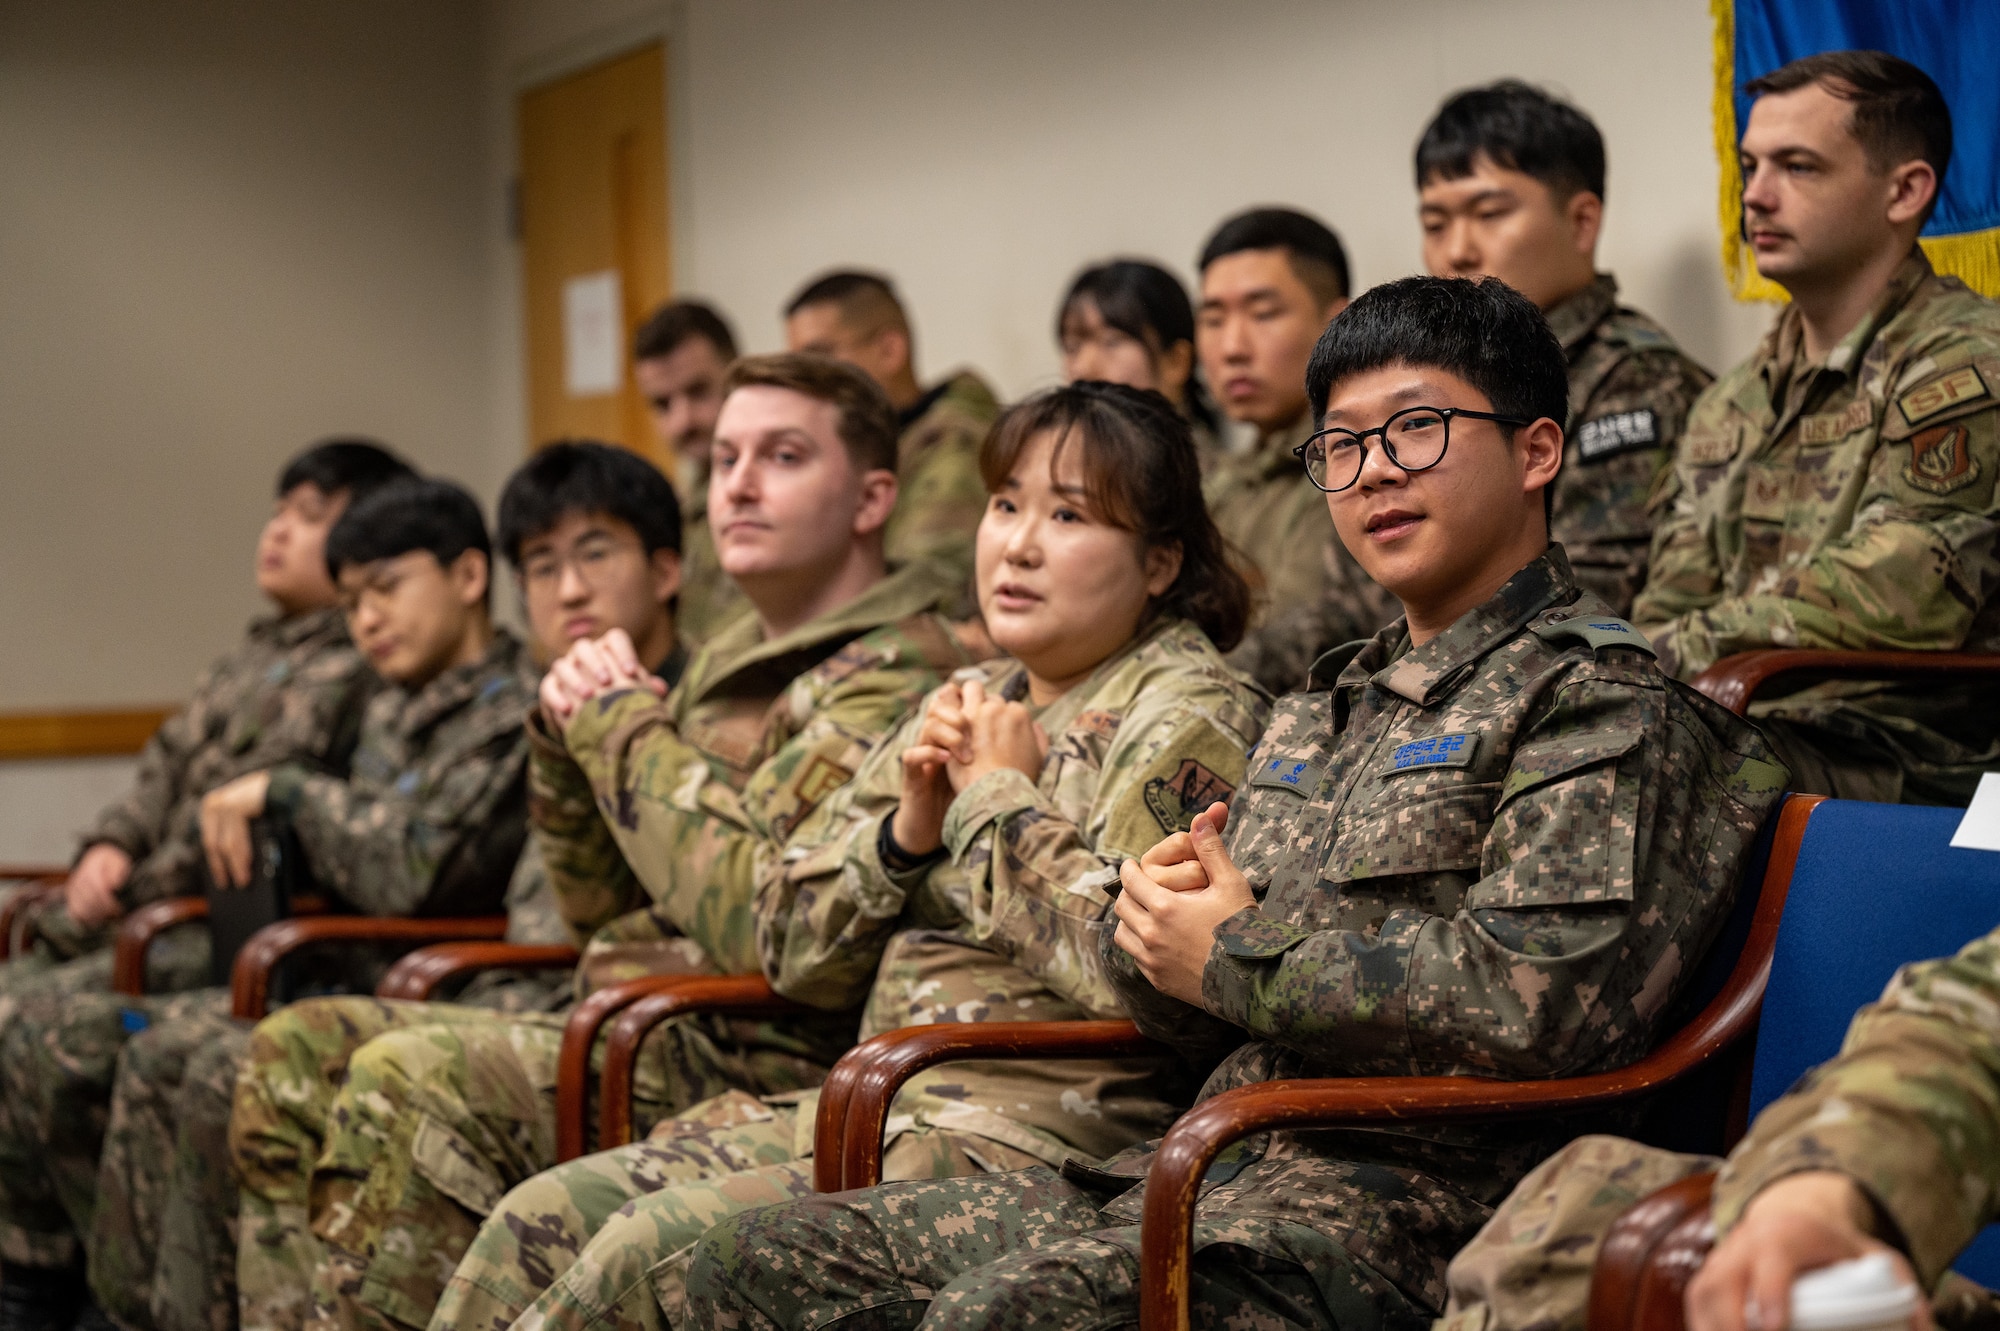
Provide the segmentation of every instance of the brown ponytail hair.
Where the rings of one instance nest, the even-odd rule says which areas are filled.
[[[1148,547],[1179,547],[1182,562],[1176,580],[1148,608],[1146,624],[1163,615],[1186,618],[1202,629],[1219,651],[1227,652],[1241,640],[1249,619],[1250,593],[1247,584],[1225,556],[1224,542],[1206,508],[1193,438],[1186,420],[1160,393],[1097,381],[1081,381],[1039,393],[1008,409],[996,423],[980,451],[980,471],[989,492],[998,492],[1031,440],[1046,433],[1054,439],[1051,464],[1073,443],[1081,447],[1085,490],[1091,507],[1100,518],[1137,534]]]

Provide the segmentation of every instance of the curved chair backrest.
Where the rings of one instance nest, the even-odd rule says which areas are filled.
[[[1952,848],[1949,843],[1963,813],[1957,809],[1825,800],[1814,809],[1795,866],[1764,998],[1751,1083],[1752,1115],[1790,1088],[1807,1069],[1837,1055],[1853,1013],[1876,999],[1897,969],[1906,962],[1949,955],[2000,924],[2000,853]],[[1988,1286],[2000,1285],[2000,1226],[1989,1228],[1959,1262],[1958,1270]]]

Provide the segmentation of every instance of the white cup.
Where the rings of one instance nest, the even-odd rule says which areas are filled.
[[[1793,1331],[1906,1331],[1922,1296],[1916,1286],[1905,1281],[1887,1254],[1875,1254],[1825,1267],[1801,1276],[1793,1284],[1790,1297],[1790,1326]]]

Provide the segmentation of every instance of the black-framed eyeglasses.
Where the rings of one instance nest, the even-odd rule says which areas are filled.
[[[1420,472],[1440,464],[1448,447],[1451,421],[1456,417],[1490,421],[1519,428],[1531,424],[1529,420],[1471,409],[1418,406],[1400,410],[1378,427],[1358,432],[1339,428],[1322,429],[1292,451],[1305,465],[1309,478],[1322,492],[1335,493],[1355,485],[1364,464],[1370,436],[1379,436],[1390,462],[1405,472]]]

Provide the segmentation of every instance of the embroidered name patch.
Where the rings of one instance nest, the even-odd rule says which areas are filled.
[[[1872,419],[1872,409],[1866,398],[1857,398],[1843,411],[1806,416],[1800,419],[1800,441],[1807,445],[1821,445],[1831,443],[1869,424]]]
[[[1477,752],[1478,736],[1472,732],[1428,737],[1403,744],[1392,752],[1387,771],[1398,772],[1423,768],[1464,768],[1471,764]]]
[[[1903,472],[1905,480],[1914,487],[1936,495],[1944,495],[1973,483],[1981,474],[1978,462],[1972,455],[1969,431],[1962,423],[1937,427],[1914,436],[1910,441],[1911,457]]]
[[[1324,775],[1324,770],[1317,765],[1285,757],[1277,757],[1265,761],[1250,780],[1252,785],[1286,789],[1303,796],[1310,794],[1317,787]]]
[[[1898,399],[1898,406],[1908,424],[1912,426],[1953,406],[1987,397],[1989,390],[1976,368],[1968,365],[1909,391]]]
[[[1679,449],[1680,458],[1694,466],[1712,466],[1727,463],[1735,457],[1738,450],[1738,436],[1734,430],[1715,430],[1683,436]]]
[[[1578,429],[1578,445],[1580,461],[1588,463],[1634,450],[1656,446],[1659,442],[1658,417],[1652,409],[1640,409],[1607,415],[1586,422]]]

